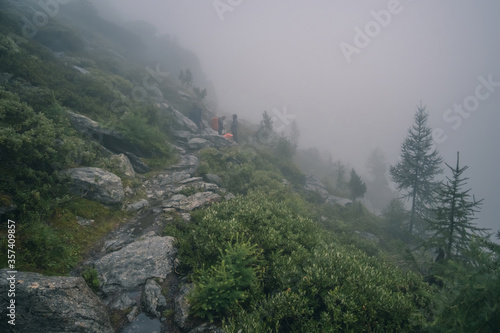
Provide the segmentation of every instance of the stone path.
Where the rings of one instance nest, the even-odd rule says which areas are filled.
[[[229,199],[233,196],[215,183],[194,175],[199,162],[195,155],[196,151],[207,146],[227,145],[219,138],[215,139],[208,135],[203,138],[204,145],[192,145],[193,140],[197,136],[184,134],[174,147],[180,156],[177,163],[148,179],[141,176],[144,180],[140,191],[146,194],[146,198],[125,204],[124,209],[137,212],[133,217],[105,237],[84,264],[96,267],[102,284],[99,296],[110,312],[128,313],[127,321],[118,332],[140,332],[144,331],[171,332],[188,332],[195,328],[198,332],[213,331],[213,327],[209,329],[207,325],[198,327],[201,322],[187,324],[187,308],[178,309],[185,295],[181,290],[187,290],[179,275],[174,272],[177,264],[175,243],[174,238],[163,236],[163,231],[168,223],[179,217],[188,223],[191,218],[190,212],[222,200]],[[185,328],[181,329],[174,322],[173,317]],[[175,316],[164,316],[166,312],[175,312]],[[208,179],[220,179],[213,175]]]

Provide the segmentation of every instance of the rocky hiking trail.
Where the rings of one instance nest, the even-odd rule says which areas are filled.
[[[192,211],[223,200],[230,200],[235,196],[224,189],[220,176],[208,174],[203,177],[195,177],[199,161],[196,154],[200,149],[211,147],[218,149],[236,144],[208,129],[198,133],[196,125],[181,113],[163,104],[164,111],[172,113],[177,124],[182,130],[173,131],[174,144],[170,143],[178,155],[178,162],[161,171],[147,174],[151,170],[140,158],[147,157],[150,152],[138,149],[129,141],[118,133],[102,127],[96,122],[80,114],[69,112],[70,122],[77,131],[97,142],[106,157],[117,162],[124,178],[139,180],[140,186],[134,189],[123,188],[122,179],[110,172],[94,167],[73,168],[62,172],[70,181],[69,188],[73,193],[107,205],[119,205],[132,215],[100,240],[81,263],[67,276],[46,276],[38,273],[18,272],[16,290],[19,317],[18,324],[24,331],[37,332],[55,331],[68,332],[116,332],[120,333],[139,332],[171,332],[175,333],[216,332],[221,333],[221,329],[189,316],[189,305],[185,296],[195,287],[175,271],[179,263],[174,237],[164,236],[165,225],[177,221],[190,222]],[[318,194],[325,203],[345,205],[351,204],[350,200],[329,195],[324,186],[317,178],[309,175],[304,185],[304,190]],[[99,280],[99,288],[94,293],[82,278],[82,270],[94,268]],[[3,268],[0,272],[0,289],[8,289],[8,272]],[[78,223],[84,227],[92,225],[93,221],[76,216]]]
[[[145,175],[150,169],[138,157],[146,157],[148,152],[135,149],[127,140],[117,133],[102,127],[96,122],[80,114],[69,112],[70,121],[76,130],[100,144],[105,156],[118,161],[124,177],[140,180],[141,184],[139,189],[123,188],[120,178],[113,173],[94,167],[77,168],[62,171],[65,176],[70,178],[70,190],[74,193],[107,205],[121,204],[124,211],[132,212],[133,216],[122,222],[120,226],[103,237],[83,261],[67,276],[47,276],[37,273],[17,272],[16,293],[19,317],[17,323],[24,331],[39,332],[55,331],[70,332],[221,332],[221,330],[190,317],[186,295],[194,287],[175,271],[178,263],[175,239],[164,235],[165,226],[176,219],[189,223],[192,211],[222,200],[229,200],[234,196],[221,187],[220,178],[216,175],[206,175],[205,179],[194,176],[198,165],[197,151],[207,147],[221,148],[235,144],[209,130],[198,133],[196,125],[177,111],[164,105],[166,112],[173,112],[178,126],[184,130],[174,132],[175,145],[171,144],[178,154],[178,162],[157,173]],[[82,271],[90,267],[97,271],[100,285],[98,291],[94,292],[88,287],[81,275]],[[8,272],[3,268],[0,272],[0,289],[8,288]],[[84,226],[92,225],[93,221],[77,217],[78,223]]]
[[[146,194],[146,198],[123,205],[125,210],[137,212],[133,216],[103,238],[97,245],[91,255],[80,267],[94,267],[99,274],[101,285],[98,295],[111,314],[117,316],[126,316],[126,320],[117,332],[217,332],[217,329],[188,318],[188,306],[185,296],[193,287],[174,270],[178,264],[176,256],[175,240],[171,237],[162,236],[166,225],[176,219],[181,219],[188,223],[191,218],[190,212],[219,201],[231,199],[232,195],[220,186],[220,177],[208,174],[207,181],[200,177],[193,177],[199,162],[195,154],[199,149],[209,146],[216,146],[211,142],[216,141],[218,147],[233,144],[212,134],[197,135],[187,132],[176,132],[177,141],[174,147],[179,155],[177,163],[147,179],[143,176],[137,176],[143,179],[141,191]]]

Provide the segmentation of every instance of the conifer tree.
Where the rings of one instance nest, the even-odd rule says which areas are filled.
[[[351,194],[351,198],[353,202],[355,199],[359,197],[363,197],[365,192],[366,192],[366,186],[365,184],[357,174],[353,168],[351,171],[351,177],[349,182],[349,186]]]
[[[467,251],[472,240],[479,233],[485,230],[474,225],[473,220],[475,220],[474,216],[479,210],[482,200],[476,201],[474,196],[470,197],[470,189],[464,190],[468,178],[463,177],[463,173],[469,168],[467,166],[459,167],[459,154],[457,151],[457,158],[456,167],[452,167],[446,163],[446,165],[452,172],[452,176],[447,178],[447,183],[440,186],[438,204],[434,210],[434,214],[435,218],[428,220],[428,229],[431,233],[431,236],[427,243],[429,247],[438,248],[444,250],[444,259],[449,259],[460,255]]]
[[[405,191],[403,198],[407,200],[411,200],[411,208],[409,220],[409,232],[412,234],[415,222],[422,222],[428,216],[429,210],[434,201],[435,195],[435,191],[440,183],[433,179],[444,170],[440,166],[442,159],[433,145],[432,133],[431,129],[427,124],[429,114],[421,104],[414,116],[414,123],[408,131],[408,136],[404,141],[401,148],[401,160],[395,165],[390,167],[390,174],[399,191]],[[423,225],[418,225],[422,232]]]
[[[273,131],[273,120],[269,114],[268,115],[267,110],[265,110],[262,115],[263,118],[262,119],[260,124],[260,128],[266,129],[270,131]]]
[[[346,186],[346,183],[344,179],[345,178],[346,170],[345,166],[339,159],[334,165],[336,173],[336,177],[335,177],[337,189],[342,190],[344,190]]]

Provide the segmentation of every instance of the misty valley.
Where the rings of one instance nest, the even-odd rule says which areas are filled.
[[[176,2],[170,1],[0,0],[0,332],[173,332],[254,333],[275,332],[500,332],[500,234],[495,203],[498,198],[494,150],[498,151],[496,138],[478,143],[472,137],[497,133],[490,110],[498,105],[499,72],[483,70],[459,90],[462,97],[451,103],[443,96],[444,113],[436,107],[436,87],[405,85],[394,74],[407,75],[407,67],[387,72],[377,55],[395,33],[396,24],[403,30],[422,5],[405,1],[383,1],[376,4],[321,4],[254,4],[242,1]],[[313,40],[312,32],[319,26],[337,38],[334,69],[323,68],[322,57],[333,58],[323,39],[319,53],[316,44],[287,44]],[[226,39],[234,54],[213,44]],[[356,113],[373,100],[381,102]],[[386,111],[410,104],[404,111]],[[374,78],[369,88],[363,75]],[[343,25],[353,28],[341,36]]]

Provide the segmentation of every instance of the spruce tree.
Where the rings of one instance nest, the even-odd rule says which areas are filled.
[[[354,202],[356,198],[361,197],[363,197],[366,191],[366,186],[365,184],[357,174],[353,168],[351,171],[351,177],[349,182],[349,186],[351,194],[351,198],[353,202]]]
[[[476,201],[474,196],[470,197],[470,189],[462,190],[469,178],[463,177],[463,173],[468,169],[467,165],[461,168],[459,165],[459,154],[457,151],[457,159],[456,166],[452,167],[446,163],[446,166],[451,170],[452,174],[451,178],[447,176],[447,183],[440,186],[438,204],[433,210],[435,213],[433,218],[428,220],[428,229],[431,234],[430,238],[427,242],[428,247],[443,249],[444,253],[445,259],[449,259],[453,257],[459,256],[469,249],[470,244],[474,237],[486,229],[476,227],[473,222],[474,216],[479,210],[482,200]]]
[[[268,115],[267,110],[265,110],[262,115],[262,119],[260,124],[260,128],[262,129],[266,129],[270,131],[273,131],[273,120],[269,114]]]
[[[409,232],[412,233],[416,221],[422,221],[427,217],[430,207],[433,203],[436,189],[439,183],[433,179],[444,170],[440,166],[442,159],[435,148],[433,148],[432,130],[427,124],[429,114],[421,104],[414,116],[414,123],[408,131],[408,136],[404,141],[401,148],[401,160],[395,165],[390,167],[390,174],[399,191],[405,191],[403,198],[407,200],[411,200],[411,208],[409,220]],[[423,225],[419,225],[419,229],[423,229]]]

